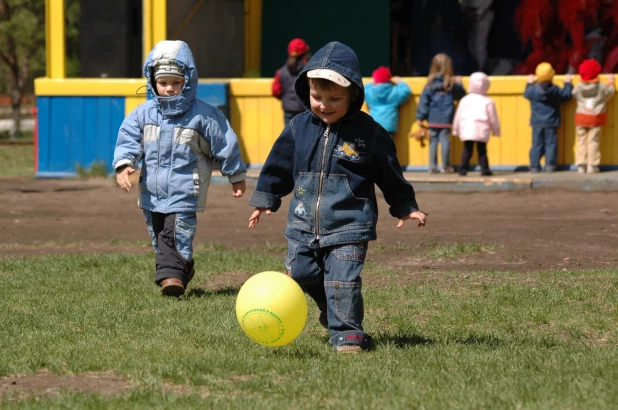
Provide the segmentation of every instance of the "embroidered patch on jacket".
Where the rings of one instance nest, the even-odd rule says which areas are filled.
[[[348,160],[355,161],[360,161],[366,158],[365,153],[358,152],[356,148],[356,144],[354,143],[344,142],[335,148],[334,155]],[[363,147],[365,145],[363,141],[361,141]]]
[[[306,216],[307,212],[306,211],[303,203],[301,202],[299,202],[294,211],[295,214],[302,217]]]
[[[302,186],[298,186],[297,191],[298,195],[301,196],[305,193],[305,191],[303,187]]]

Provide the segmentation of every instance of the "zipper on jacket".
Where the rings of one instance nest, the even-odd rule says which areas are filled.
[[[330,124],[328,124],[326,129],[323,135],[324,139],[321,168],[317,195],[317,199],[315,211],[315,226],[316,240],[319,240],[319,207],[320,203],[324,172],[328,142],[330,131]]]

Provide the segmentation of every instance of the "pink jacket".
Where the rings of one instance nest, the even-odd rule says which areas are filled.
[[[500,124],[497,116],[495,104],[492,99],[487,96],[487,92],[490,86],[489,78],[483,72],[477,72],[470,75],[469,88],[469,93],[460,101],[454,118],[453,127],[453,135],[459,136],[462,141],[470,140],[487,143],[490,138],[490,131],[495,137],[500,137]]]

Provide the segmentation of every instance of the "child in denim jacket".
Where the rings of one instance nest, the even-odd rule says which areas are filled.
[[[364,312],[361,274],[369,240],[375,240],[378,215],[375,184],[381,189],[394,217],[399,219],[398,228],[408,219],[418,219],[418,226],[425,226],[426,214],[419,210],[413,188],[403,177],[393,140],[368,114],[361,112],[364,96],[360,64],[353,50],[340,42],[331,42],[317,51],[295,82],[296,92],[308,111],[295,116],[275,142],[262,170],[250,204],[256,208],[249,220],[249,228],[255,228],[262,213],[271,214],[279,209],[282,197],[293,192],[285,235],[288,240],[288,249],[285,261],[286,272],[314,299],[320,311],[320,323],[329,330],[331,346],[338,352],[355,352],[371,348],[371,338],[362,327]]]
[[[416,120],[419,126],[425,126],[424,120],[429,131],[430,148],[429,173],[435,173],[439,172],[452,173],[453,169],[450,164],[450,145],[451,129],[455,111],[455,102],[464,97],[466,93],[459,76],[454,77],[451,58],[447,54],[440,53],[433,58],[426,84],[422,92],[417,108]],[[438,141],[441,146],[441,153],[442,169],[437,168],[437,151]]]
[[[565,75],[563,89],[553,84],[553,79],[555,72],[553,68],[549,63],[543,62],[536,67],[535,75],[530,75],[523,96],[531,102],[531,114],[530,125],[533,131],[532,144],[530,151],[530,172],[537,173],[541,171],[540,160],[543,155],[545,156],[545,172],[556,172],[558,151],[557,144],[557,131],[561,124],[561,118],[560,105],[572,98],[572,92],[571,75]]]
[[[242,196],[245,190],[246,166],[241,157],[236,135],[220,110],[196,98],[198,78],[193,57],[188,45],[181,41],[162,41],[155,46],[146,59],[143,70],[152,99],[140,105],[125,118],[119,130],[113,163],[119,186],[127,193],[131,188],[130,175],[134,173],[141,160],[142,166],[138,185],[139,189],[138,205],[143,211],[155,252],[156,271],[154,279],[164,296],[178,296],[183,294],[187,285],[194,275],[193,244],[197,223],[196,212],[204,212],[208,187],[215,161],[220,163],[221,173],[229,178],[235,198]]]

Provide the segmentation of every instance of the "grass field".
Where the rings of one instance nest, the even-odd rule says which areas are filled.
[[[58,375],[113,374],[127,382],[128,389],[116,395],[102,395],[89,392],[62,391],[60,396],[38,396],[21,392],[1,396],[0,408],[47,409],[237,408],[266,409],[278,408],[441,409],[601,409],[618,408],[618,311],[618,270],[540,272],[532,274],[487,272],[472,274],[424,274],[385,270],[369,263],[364,271],[366,315],[365,328],[375,339],[375,350],[357,355],[336,354],[327,344],[328,333],[319,326],[313,303],[305,330],[291,346],[280,348],[261,347],[244,335],[236,321],[234,310],[239,271],[250,275],[265,270],[281,270],[281,258],[258,252],[240,252],[213,246],[196,254],[198,272],[186,295],[178,299],[162,298],[152,281],[153,255],[103,254],[0,259],[0,377],[38,373],[44,368]],[[229,284],[210,290],[209,282],[225,283]]]

